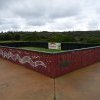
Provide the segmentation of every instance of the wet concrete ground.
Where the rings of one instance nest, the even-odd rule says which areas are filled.
[[[36,72],[25,68],[26,67],[21,66],[0,58],[0,100],[54,100],[54,80],[50,78]],[[69,73],[61,77],[55,79],[55,94],[56,100],[100,100],[100,63],[98,63],[88,67]]]

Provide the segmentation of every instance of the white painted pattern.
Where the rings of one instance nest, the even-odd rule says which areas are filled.
[[[1,49],[0,50],[0,56],[2,56],[4,58],[10,59],[11,58],[15,63],[17,61],[22,64],[28,63],[30,66],[35,67],[42,66],[46,68],[46,64],[42,61],[41,60],[33,61],[33,59],[32,58],[34,58],[35,60],[35,58],[39,58],[39,56],[31,56],[33,57],[31,58],[32,57],[28,56],[25,56],[21,57],[18,53],[14,54],[10,51],[8,51],[8,52]]]

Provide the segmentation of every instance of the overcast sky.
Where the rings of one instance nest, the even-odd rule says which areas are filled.
[[[83,30],[95,30],[100,29],[100,0],[0,0],[0,31],[69,31],[78,30],[76,31]]]

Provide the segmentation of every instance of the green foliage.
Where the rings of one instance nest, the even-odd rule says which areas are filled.
[[[92,37],[90,38],[88,38],[87,41],[89,43],[100,43],[100,38],[96,38]]]
[[[74,42],[75,41],[74,37],[65,35],[60,34],[56,35],[57,34],[54,35],[48,39],[48,41],[57,42]]]
[[[0,41],[4,41],[13,40],[20,40],[20,34],[12,32],[8,32],[6,33],[1,33],[0,36]]]
[[[45,31],[41,32],[35,32],[37,31],[33,32],[21,32],[23,31],[17,32],[12,32],[8,31],[10,32],[3,32],[5,33],[1,32],[0,35],[0,41],[36,41],[49,42],[47,41],[54,42],[72,42],[87,43],[100,43],[100,31],[79,31],[69,32],[71,31],[67,32],[49,32]]]

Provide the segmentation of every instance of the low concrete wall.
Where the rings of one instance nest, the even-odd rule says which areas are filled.
[[[58,77],[72,71],[89,65],[100,61],[100,47],[98,46],[99,47],[85,48],[86,49],[71,50],[66,52],[54,53],[49,53],[33,51],[19,49],[15,48],[5,47],[0,47],[0,57],[4,58],[5,59],[9,60],[17,64],[20,64],[27,67],[28,68],[32,69],[43,74],[51,77],[54,78]]]

